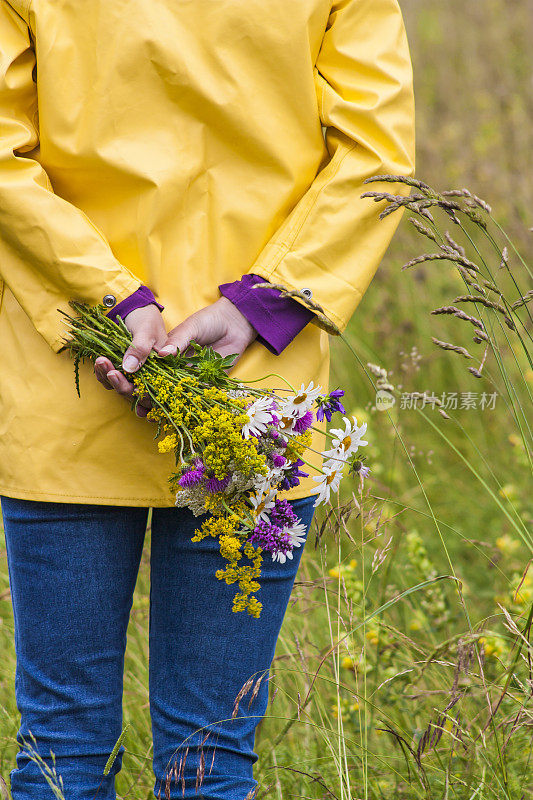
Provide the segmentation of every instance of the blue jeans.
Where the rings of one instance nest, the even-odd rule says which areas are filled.
[[[127,625],[146,531],[148,508],[31,501],[1,497],[15,625],[16,670],[15,691],[22,722],[16,739],[31,742],[29,731],[34,735],[40,755],[50,764],[50,751],[55,752],[57,772],[63,779],[66,800],[108,800],[115,798],[114,777],[121,767],[123,746],[108,777],[103,776],[104,766],[122,730],[122,688]],[[258,786],[253,776],[255,728],[268,708],[268,672],[303,548],[294,549],[294,558],[282,564],[265,557],[258,597],[264,605],[259,619],[230,611],[236,586],[216,579],[214,573],[225,564],[218,551],[218,542],[210,537],[194,544],[190,540],[198,521],[188,511],[176,508],[155,508],[152,516],[149,639],[149,687],[156,797],[213,800],[244,800]],[[20,748],[11,777],[13,800],[51,800],[53,795],[36,764]],[[236,718],[232,719],[235,698],[247,680],[265,675],[249,708],[252,689],[245,695]],[[293,501],[295,513],[310,528],[314,497]],[[186,755],[182,779],[176,781],[174,771]],[[206,774],[197,789],[198,766],[203,762]]]

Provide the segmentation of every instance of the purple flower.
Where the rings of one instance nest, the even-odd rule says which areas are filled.
[[[205,467],[201,460],[196,460],[193,468],[186,472],[179,478],[178,482],[181,487],[187,489],[195,486],[202,481],[203,477],[204,477]]]
[[[286,462],[286,457],[280,454],[276,453],[274,453],[272,457],[272,460],[275,467],[279,467],[283,466]]]
[[[294,513],[290,504],[287,500],[282,500],[276,499],[275,502],[274,507],[269,513],[269,517],[273,525],[274,525],[282,529],[286,527],[291,527],[298,522],[298,519]]]
[[[283,480],[280,485],[282,490],[287,490],[300,484],[299,477],[308,477],[308,473],[300,471],[299,467],[304,463],[301,459],[297,459],[286,472]]]
[[[346,393],[341,389],[336,389],[317,403],[317,409],[316,416],[318,421],[322,421],[325,417],[330,423],[333,413],[338,412],[345,413],[345,409],[339,399],[341,397]]]
[[[298,418],[294,424],[293,430],[298,434],[304,433],[313,423],[313,415],[311,411],[307,411],[302,417]]]
[[[208,492],[213,494],[224,491],[227,487],[230,481],[230,476],[228,473],[223,479],[219,479],[213,476],[208,479],[206,484],[206,488]]]
[[[248,540],[254,545],[272,553],[281,553],[285,554],[293,550],[293,545],[288,533],[283,533],[282,527],[262,521],[256,525]]]

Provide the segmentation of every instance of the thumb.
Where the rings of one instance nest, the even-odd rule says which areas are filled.
[[[186,350],[192,339],[197,339],[198,335],[198,328],[193,316],[185,320],[169,332],[163,345],[159,347],[156,345],[155,349],[158,354],[162,356],[169,355],[174,355],[178,352],[182,353]]]
[[[153,335],[147,335],[147,332],[140,331],[133,335],[131,344],[125,352],[122,364],[124,371],[132,373],[137,371],[144,362],[150,353],[155,341]]]

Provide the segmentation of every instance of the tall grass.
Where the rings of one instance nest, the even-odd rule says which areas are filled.
[[[495,215],[522,255],[522,262],[495,223],[489,220],[495,247],[474,220],[462,218],[463,231],[446,210],[430,208],[436,224],[409,209],[369,292],[353,318],[346,337],[357,358],[346,358],[346,343],[333,341],[333,383],[348,388],[352,413],[369,422],[371,474],[363,486],[352,484],[329,514],[320,518],[308,540],[270,677],[271,703],[257,735],[259,797],[288,798],[488,800],[496,797],[517,800],[533,796],[530,630],[532,597],[530,476],[531,328],[528,304],[514,305],[530,288],[532,204],[530,128],[533,106],[530,87],[532,18],[525,0],[511,4],[498,0],[404,0],[403,7],[414,65],[417,106],[417,174],[436,187],[468,187],[493,205]],[[151,736],[147,691],[148,674],[149,532],[128,630],[124,704],[126,750],[117,784],[119,797],[141,799],[152,797]],[[0,772],[7,781],[16,751],[17,712],[14,701],[12,624],[4,550],[0,548]],[[447,233],[481,274],[456,261],[424,260],[402,271],[401,267],[423,252],[443,252]],[[503,311],[460,297],[484,295],[467,280],[476,282]],[[379,411],[375,388],[395,397],[395,403]],[[458,409],[442,407],[426,398],[447,399],[457,392]],[[435,233],[436,242],[416,229],[409,217]],[[253,684],[239,701],[245,714]],[[479,406],[482,393],[496,400]],[[465,401],[475,392],[476,407]],[[485,285],[493,282],[504,297]]]
[[[385,215],[404,204],[414,229],[433,245],[431,251],[408,261],[404,268],[455,272],[452,300],[439,295],[439,308],[426,308],[427,330],[401,361],[401,387],[397,389],[393,370],[369,362],[361,373],[361,392],[380,388],[392,404],[386,409],[371,400],[355,411],[360,419],[366,412],[379,439],[372,482],[342,499],[317,534],[317,554],[306,559],[297,591],[297,626],[286,625],[274,683],[278,690],[269,723],[264,723],[262,773],[265,787],[272,773],[279,797],[392,798],[527,798],[533,791],[530,763],[533,742],[532,679],[533,547],[527,503],[531,476],[531,325],[528,265],[491,214],[487,204],[464,189],[439,193],[415,180],[410,199],[372,191],[377,201],[386,201]],[[449,371],[427,383],[423,349],[430,348]],[[358,342],[353,344],[356,360],[365,363]],[[434,336],[436,326],[446,328],[446,335]],[[448,401],[459,394],[458,408]]]

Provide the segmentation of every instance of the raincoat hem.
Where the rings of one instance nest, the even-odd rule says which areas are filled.
[[[69,503],[77,503],[95,505],[111,505],[125,507],[142,507],[173,508],[176,504],[170,499],[166,501],[160,497],[155,498],[133,497],[92,496],[64,494],[55,492],[42,492],[17,488],[5,487],[0,485],[0,496],[44,502]],[[310,491],[304,488],[300,491],[296,488],[289,493],[280,495],[285,499],[294,500],[317,495],[317,491]]]

